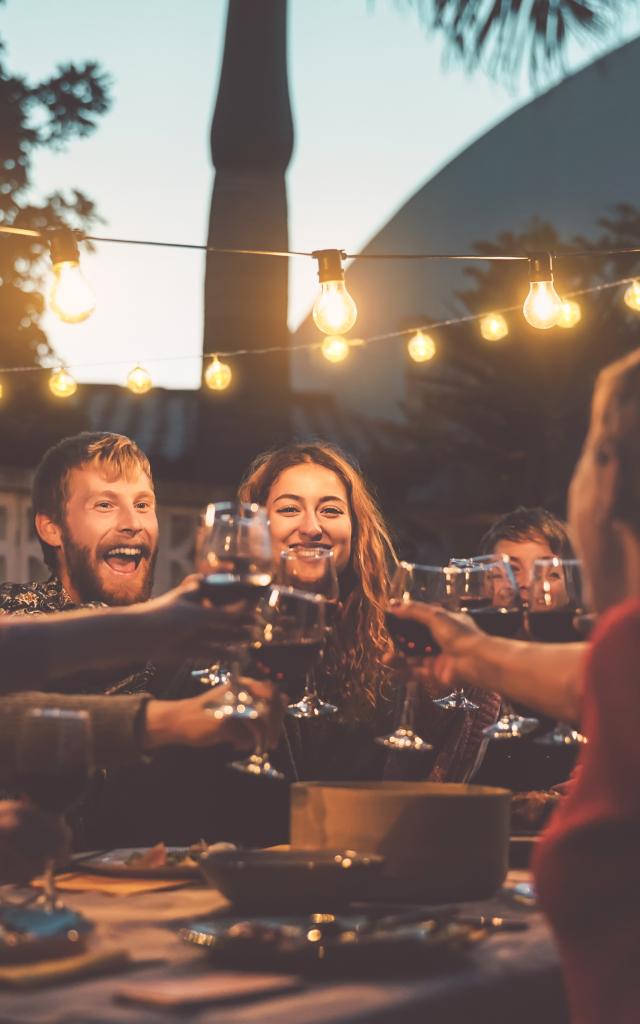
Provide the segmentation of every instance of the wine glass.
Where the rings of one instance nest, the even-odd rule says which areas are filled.
[[[251,661],[250,670],[252,675],[270,680],[289,692],[302,678],[306,679],[311,668],[319,656],[326,637],[326,600],[320,595],[304,592],[288,586],[274,585],[260,604],[249,650]],[[271,778],[282,779],[283,775],[271,765],[268,752],[264,749],[262,739],[253,753],[246,760],[233,762],[232,767],[239,771]]]
[[[440,603],[451,611],[469,614],[475,619],[481,612],[485,613],[488,622],[500,613],[500,609],[492,607],[493,594],[489,574],[489,567],[493,564],[486,561],[485,557],[481,556],[477,561],[469,558],[461,559],[451,559],[449,565],[449,574],[446,581],[446,591]],[[449,694],[432,702],[437,706],[449,710],[459,710],[470,712],[478,710],[478,705],[467,698],[463,687],[458,687]]]
[[[25,716],[20,727],[14,775],[15,788],[21,796],[36,806],[61,818],[83,798],[93,769],[93,752],[91,722],[88,712],[47,707],[31,709]],[[35,903],[51,913],[64,908],[55,888],[55,861],[51,858],[46,864],[44,875],[44,891]]]
[[[300,546],[285,550],[281,554],[276,576],[276,582],[285,586],[295,587],[297,590],[322,596],[326,600],[325,615],[328,636],[335,624],[338,612],[339,586],[333,551],[326,548]],[[321,699],[318,693],[315,669],[317,664],[312,664],[307,672],[304,693],[299,701],[289,706],[287,710],[290,715],[297,718],[312,719],[334,714],[338,710],[336,706]]]
[[[486,572],[486,588],[491,598],[491,603],[484,608],[471,613],[479,627],[488,634],[514,640],[521,631],[523,624],[523,610],[519,591],[508,555],[489,554],[465,559],[452,559],[450,563],[463,568],[468,565],[478,566]],[[523,737],[536,729],[539,724],[538,719],[517,714],[508,701],[502,700],[502,713],[496,722],[483,730],[483,735],[492,740],[514,739]]]
[[[399,618],[389,611],[385,617],[385,623],[401,661],[404,686],[404,699],[399,724],[391,734],[375,738],[377,742],[393,750],[419,752],[431,750],[432,746],[414,731],[415,700],[417,692],[417,682],[412,678],[411,669],[412,663],[438,653],[440,649],[436,644],[428,627],[411,619]],[[452,570],[445,567],[421,566],[401,561],[396,568],[390,585],[389,600],[404,603],[410,602],[442,603],[446,595]]]
[[[196,568],[203,576],[202,595],[218,606],[229,606],[239,602],[247,602],[252,610],[271,584],[273,572],[273,557],[269,527],[266,510],[257,504],[221,502],[208,505],[199,529],[196,542]],[[229,667],[220,660],[204,671],[196,670],[196,674],[204,685],[226,685],[227,702],[219,710],[230,717],[258,718],[258,714],[251,696],[239,683],[240,667],[248,639],[247,630],[250,623],[246,616],[241,616],[233,623],[226,623],[219,639],[220,653],[232,661]]]
[[[581,641],[582,637],[575,624],[575,619],[584,612],[581,564],[578,560],[554,557],[539,559],[534,562],[529,590],[528,625],[532,639],[546,643],[568,643]],[[534,742],[555,746],[574,746],[586,744],[587,739],[580,731],[564,723],[557,722],[552,731],[539,738]]]
[[[453,589],[459,597],[458,611],[469,613],[481,629],[488,634],[514,640],[523,627],[523,610],[519,591],[508,555],[487,554],[466,558],[452,558],[449,563],[461,571]],[[492,740],[519,738],[533,731],[539,724],[537,719],[516,713],[507,700],[503,702],[503,710],[499,719],[483,731],[483,735]],[[463,690],[459,689],[436,703],[444,707],[456,708],[461,706],[473,711],[477,706],[468,701]]]

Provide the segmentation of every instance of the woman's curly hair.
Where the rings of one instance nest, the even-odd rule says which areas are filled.
[[[382,684],[388,674],[382,659],[393,648],[384,623],[385,607],[388,595],[391,569],[397,560],[390,534],[375,500],[358,466],[336,446],[323,441],[296,442],[264,452],[253,461],[242,480],[238,494],[240,500],[266,504],[271,487],[284,470],[300,464],[317,464],[334,472],[344,484],[348,497],[352,526],[352,544],[349,564],[340,575],[340,588],[343,612],[332,642],[326,651],[325,667],[334,685],[338,686],[350,717],[372,712],[376,707]]]

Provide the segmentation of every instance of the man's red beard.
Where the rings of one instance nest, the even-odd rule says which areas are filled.
[[[89,548],[75,544],[66,526],[62,525],[63,549],[69,580],[80,599],[80,603],[99,602],[114,606],[132,604],[148,600],[152,591],[157,548],[152,550],[147,543],[110,544],[93,553]],[[135,550],[137,555],[126,555]]]

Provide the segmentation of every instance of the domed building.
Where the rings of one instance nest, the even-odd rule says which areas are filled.
[[[578,235],[593,239],[599,235],[598,221],[621,202],[640,207],[640,134],[635,130],[634,105],[640,87],[640,40],[632,41],[580,71],[517,111],[472,144],[416,192],[370,242],[364,253],[474,253],[476,243],[494,241],[501,232],[523,233],[535,218],[554,226],[560,238],[569,240]],[[466,312],[456,298],[456,292],[465,286],[465,263],[446,261],[357,261],[347,270],[347,285],[360,310],[353,336],[367,337],[403,329],[427,315],[440,319]],[[347,416],[401,420],[401,404],[412,369],[401,338],[353,349],[345,363],[328,364],[318,351],[292,353],[292,388],[300,399],[293,407],[299,431],[317,428],[314,415],[305,416],[304,392],[330,393]],[[318,333],[310,316],[292,336],[292,345],[318,340]],[[528,289],[527,270],[522,264],[522,299]]]

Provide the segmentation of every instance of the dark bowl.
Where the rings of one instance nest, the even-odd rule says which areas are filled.
[[[209,884],[218,889],[236,907],[255,912],[289,913],[334,911],[360,898],[369,877],[383,868],[384,858],[377,855],[362,854],[347,850],[236,850],[215,852],[201,858],[200,866]]]

